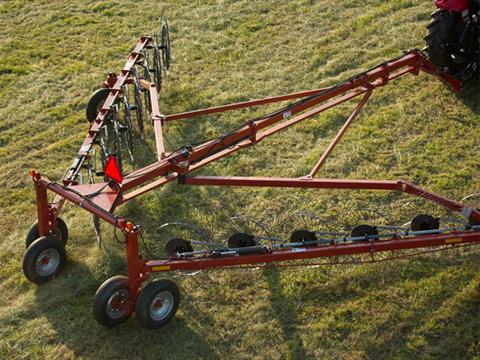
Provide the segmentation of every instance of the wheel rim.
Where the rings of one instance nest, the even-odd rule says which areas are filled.
[[[107,302],[106,311],[108,316],[112,319],[118,319],[126,315],[127,311],[127,303],[129,295],[129,291],[125,289],[121,289],[114,292],[110,297]]]
[[[57,269],[60,262],[60,255],[57,250],[53,248],[49,248],[41,252],[38,257],[35,265],[36,271],[40,276],[48,276],[54,273]]]
[[[63,237],[62,239],[62,234],[59,228],[58,227],[56,228],[51,232],[50,236],[52,236],[52,237],[57,239],[63,242],[64,242]]]
[[[152,319],[156,321],[162,320],[168,316],[173,308],[174,304],[174,299],[172,294],[168,291],[162,291],[155,296],[152,300],[150,304],[149,310],[149,314]]]

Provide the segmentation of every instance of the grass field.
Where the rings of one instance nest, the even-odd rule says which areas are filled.
[[[170,21],[173,58],[170,77],[161,100],[162,111],[167,113],[330,85],[413,48],[424,46],[422,39],[434,5],[432,0],[166,1],[1,1],[0,5],[0,228],[3,234],[0,250],[0,359],[126,358],[131,359],[310,359],[455,359],[480,358],[479,250],[458,250],[399,261],[357,266],[323,266],[318,268],[204,272],[193,276],[173,275],[182,292],[182,301],[175,319],[159,332],[141,329],[133,318],[113,330],[98,326],[91,313],[92,297],[100,283],[110,276],[126,273],[122,250],[114,245],[111,229],[104,225],[106,239],[104,249],[98,249],[89,214],[67,205],[62,216],[69,226],[68,265],[59,278],[39,288],[27,281],[20,270],[26,232],[35,218],[34,192],[27,171],[33,167],[57,180],[69,165],[87,130],[84,110],[87,99],[110,71],[119,71],[138,36],[159,30],[158,18],[163,12]],[[321,177],[393,179],[404,178],[456,199],[480,190],[478,152],[479,148],[480,96],[476,86],[457,96],[430,76],[407,76],[378,91],[326,165]],[[398,224],[409,220],[421,210],[444,216],[442,210],[404,196],[380,193],[217,188],[188,188],[173,184],[141,197],[118,211],[142,226],[148,239],[155,239],[155,226],[170,219],[187,220],[209,229],[221,229],[226,217],[245,211],[273,222],[291,208],[307,210],[340,222],[346,208],[373,208],[385,213]],[[254,147],[202,170],[206,174],[300,176],[307,173],[354,105],[349,103],[295,127]],[[251,116],[261,115],[265,108],[187,121],[167,127],[171,148],[225,131]],[[145,160],[152,155],[147,144],[138,155]]]

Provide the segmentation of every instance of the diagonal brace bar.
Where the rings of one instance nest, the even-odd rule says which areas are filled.
[[[360,111],[367,102],[372,92],[371,87],[365,94],[347,120],[339,131],[335,137],[331,142],[321,157],[312,169],[307,178],[312,178],[316,176],[320,169],[326,161],[329,156],[348,129],[360,112]]]

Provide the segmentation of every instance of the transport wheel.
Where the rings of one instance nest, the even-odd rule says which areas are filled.
[[[93,305],[93,314],[96,321],[101,325],[107,327],[113,327],[125,321],[130,315],[128,311],[129,300],[130,294],[129,289],[128,278],[124,276],[115,276],[106,280],[98,289],[95,295]]]
[[[294,230],[290,236],[290,242],[293,243],[301,242],[316,241],[317,239],[315,232],[303,229],[299,230]],[[317,246],[314,244],[310,245],[308,246]]]
[[[376,227],[364,224],[355,227],[351,232],[351,237],[367,237],[371,236],[378,235],[378,231]]]
[[[53,237],[60,239],[65,246],[68,240],[68,228],[64,221],[60,218],[56,218],[57,226],[48,236]],[[30,228],[27,234],[26,241],[26,248],[28,248],[34,241],[40,237],[39,233],[38,224],[37,220]]]
[[[165,251],[166,251],[168,257],[173,258],[177,257],[177,253],[182,253],[191,252],[193,251],[193,247],[190,241],[179,238],[175,238],[170,240],[169,240],[166,245]]]
[[[23,262],[23,271],[28,280],[34,283],[39,284],[47,282],[57,275],[59,271],[63,268],[66,258],[66,251],[63,243],[58,237],[42,236],[30,244],[24,255]]]
[[[253,235],[251,235],[244,233],[234,233],[229,237],[228,242],[228,247],[231,248],[237,248],[255,246],[258,244],[255,240]]]
[[[174,316],[178,308],[180,301],[180,292],[177,286],[173,281],[169,280],[156,279],[145,286],[139,294],[136,303],[135,311],[137,319],[142,327],[150,329],[157,329],[167,324]]]
[[[426,214],[420,214],[422,215],[417,215],[411,222],[411,230],[414,231],[431,230],[438,229],[439,227],[439,219]]]
[[[110,89],[106,88],[100,88],[93,93],[89,99],[87,103],[86,110],[86,117],[89,122],[93,122],[96,118],[99,112],[110,92]]]

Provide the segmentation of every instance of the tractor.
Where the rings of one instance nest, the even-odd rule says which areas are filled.
[[[431,15],[431,22],[427,25],[428,33],[425,39],[427,46],[426,51],[431,61],[442,71],[451,75],[464,82],[473,78],[479,73],[478,69],[480,61],[480,33],[479,28],[480,0],[435,0],[437,10]]]

